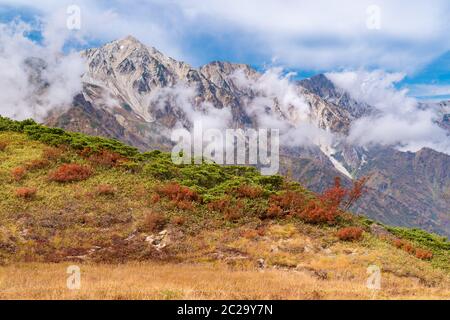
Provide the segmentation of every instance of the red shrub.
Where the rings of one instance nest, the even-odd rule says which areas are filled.
[[[403,245],[402,249],[408,253],[413,254],[415,253],[415,249],[412,244],[411,244],[407,242]]]
[[[173,224],[177,225],[181,226],[179,225],[184,225],[186,222],[186,218],[182,216],[176,216],[172,218],[171,221]]]
[[[8,144],[6,142],[0,141],[0,151],[5,151],[6,148]]]
[[[344,207],[344,210],[348,210],[363,194],[367,192],[366,184],[370,178],[370,176],[366,176],[354,181],[351,189],[347,190],[347,202]]]
[[[395,239],[394,241],[393,239],[393,245],[397,248],[401,249],[402,248],[404,244],[404,240],[399,239]]]
[[[243,216],[244,210],[244,204],[240,199],[237,203],[224,209],[223,214],[224,214],[224,218],[229,221],[235,221],[239,219]]]
[[[276,218],[282,216],[284,212],[283,212],[282,208],[275,204],[270,204],[268,210],[267,208],[267,212],[266,217],[269,218]]]
[[[323,205],[323,203],[311,200],[308,204],[304,209],[297,212],[297,215],[307,222],[310,223],[334,223],[336,219],[341,213],[339,209],[334,206],[328,205]]]
[[[340,240],[349,241],[357,241],[361,239],[363,233],[363,229],[359,227],[346,227],[341,229],[337,231],[337,236]]]
[[[335,177],[335,179],[334,186],[324,191],[319,197],[324,204],[330,206],[335,207],[339,207],[347,195],[347,190],[341,186],[341,181],[340,177]]]
[[[191,201],[183,200],[179,200],[177,201],[172,201],[172,202],[178,209],[185,210],[193,210],[193,203]]]
[[[159,202],[161,198],[159,194],[153,194],[150,199],[151,203],[155,204]]]
[[[50,165],[50,161],[46,159],[35,159],[37,160],[33,160],[26,164],[26,168],[31,171],[34,170],[44,169]]]
[[[16,181],[19,181],[23,179],[23,178],[26,174],[26,169],[22,167],[17,167],[11,170],[11,174],[12,178]]]
[[[43,156],[42,154],[43,159],[45,159],[51,161],[57,161],[61,156],[63,152],[61,149],[52,147],[48,147],[43,150]]]
[[[88,178],[92,175],[92,171],[89,167],[77,164],[63,164],[58,168],[54,171],[49,174],[49,180],[59,182],[66,182],[79,181],[84,180]]]
[[[88,158],[88,160],[92,163],[96,165],[107,167],[113,167],[117,166],[126,161],[126,159],[122,156],[118,154],[108,150],[102,150],[102,151],[95,153],[91,154]]]
[[[430,251],[422,249],[417,248],[415,252],[416,257],[422,260],[431,260],[433,256],[433,253]]]
[[[222,213],[225,219],[229,221],[235,221],[242,217],[244,213],[244,204],[242,200],[232,201],[231,196],[225,196],[220,199],[213,201],[208,204],[208,209],[216,211]]]
[[[429,251],[423,249],[417,248],[414,247],[409,241],[401,239],[396,239],[392,242],[395,247],[396,247],[403,250],[408,253],[413,255],[415,254],[417,258],[425,260],[428,260],[432,258],[433,254]]]
[[[30,199],[34,198],[37,192],[37,189],[35,188],[22,187],[17,189],[16,190],[16,196],[22,198],[26,199]]]
[[[263,189],[257,186],[245,185],[241,185],[243,186],[240,186],[235,190],[237,197],[244,197],[248,198],[253,199],[260,197],[263,193]]]
[[[225,210],[231,206],[231,198],[228,196],[226,196],[222,198],[208,203],[208,208],[211,210],[221,212],[223,213]]]
[[[201,199],[196,192],[185,186],[182,186],[175,182],[173,182],[157,187],[155,190],[159,195],[175,201],[198,201]]]
[[[96,187],[96,194],[99,195],[103,195],[107,196],[114,195],[117,191],[118,190],[114,187],[108,184],[101,184]]]
[[[269,204],[278,205],[281,209],[286,210],[297,210],[301,207],[305,205],[306,201],[304,194],[300,192],[291,191],[287,191],[279,195],[272,195],[269,200]]]
[[[154,232],[158,231],[162,229],[166,223],[166,219],[164,215],[160,213],[150,210],[145,213],[144,220],[142,224],[141,230],[145,232]]]

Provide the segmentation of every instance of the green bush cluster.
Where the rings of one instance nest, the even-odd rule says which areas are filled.
[[[428,248],[432,250],[441,250],[450,251],[450,243],[446,237],[441,236],[434,234],[432,234],[422,230],[414,228],[408,228],[385,226],[389,231],[400,238],[409,240]]]
[[[181,184],[192,188],[202,195],[206,201],[220,197],[230,192],[234,189],[244,184],[258,186],[262,188],[266,196],[282,189],[284,180],[282,176],[262,176],[255,167],[235,166],[223,166],[209,162],[205,162],[195,165],[177,165],[172,162],[170,154],[157,151],[143,153],[144,166],[143,167],[143,173],[160,180],[175,180]]]
[[[399,238],[406,239],[410,241],[415,245],[422,248],[432,251],[433,255],[432,264],[440,268],[450,271],[450,243],[446,237],[441,236],[434,234],[429,233],[423,230],[415,228],[407,228],[399,227],[385,226],[387,230]]]
[[[105,149],[115,152],[130,159],[124,166],[132,171],[138,171],[142,166],[144,174],[159,180],[175,180],[183,185],[193,188],[207,199],[217,198],[231,192],[235,188],[245,184],[253,185],[262,187],[266,196],[282,189],[284,179],[280,176],[261,176],[256,167],[242,166],[221,166],[213,163],[205,162],[199,165],[177,165],[172,162],[170,153],[155,151],[141,153],[135,148],[126,145],[117,140],[100,137],[89,136],[81,133],[69,132],[59,128],[51,128],[37,123],[33,120],[16,121],[0,116],[0,131],[11,131],[24,133],[32,139],[53,146],[65,145],[76,150],[88,149],[95,152]]]
[[[41,125],[30,119],[19,121],[13,120],[0,116],[0,131],[11,131],[24,133],[34,140],[53,146],[66,145],[77,150],[88,148],[94,152],[106,149],[114,152],[126,157],[132,158],[136,157],[140,154],[136,148],[126,145],[117,140],[100,137],[89,136],[81,133],[69,132],[59,128],[52,128]]]

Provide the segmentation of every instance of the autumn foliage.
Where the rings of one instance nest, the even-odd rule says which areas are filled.
[[[26,168],[31,171],[36,170],[43,169],[49,166],[50,165],[50,161],[46,159],[35,159],[26,164]]]
[[[197,201],[201,201],[199,195],[193,190],[188,187],[179,184],[175,182],[171,182],[164,185],[155,188],[155,194],[151,196],[150,202],[155,203],[159,202],[161,197],[166,198],[170,200],[170,205],[181,210],[193,210],[194,208],[193,202]]]
[[[422,249],[417,248],[415,252],[415,256],[420,259],[423,260],[431,260],[433,256],[433,253],[430,251]]]
[[[2,141],[0,141],[0,151],[5,151],[6,147],[7,147],[7,143]]]
[[[16,190],[16,196],[21,198],[29,200],[34,198],[37,192],[37,190],[36,188],[22,187],[17,189]]]
[[[408,241],[403,239],[396,239],[394,240],[393,241],[393,245],[398,248],[412,255],[414,255],[418,258],[424,260],[428,260],[432,259],[433,255],[434,254],[430,251],[424,249],[416,248]]]
[[[87,158],[88,160],[89,161],[95,165],[97,165],[105,167],[113,167],[117,166],[126,161],[126,159],[120,155],[111,151],[105,149],[99,152],[94,153],[90,154]],[[89,152],[87,151],[83,151],[88,154]]]
[[[48,147],[43,150],[42,158],[47,160],[50,161],[57,161],[61,156],[63,152],[62,149],[57,148],[53,147]]]
[[[22,167],[16,167],[11,170],[11,175],[13,179],[13,180],[18,181],[22,180],[23,178],[26,174],[26,169]]]
[[[55,170],[49,174],[48,178],[52,181],[61,182],[67,182],[80,181],[84,180],[88,178],[92,175],[92,169],[86,166],[81,165],[77,164],[63,164]]]
[[[341,184],[341,179],[336,176],[334,185],[315,197],[307,197],[304,193],[295,191],[287,191],[281,194],[271,196],[269,200],[269,206],[266,215],[267,218],[275,218],[287,215],[300,217],[305,221],[311,223],[334,223],[336,220],[344,211],[349,209],[356,200],[358,200],[365,191],[365,184],[369,178],[363,178],[354,182],[352,188],[344,188]]]
[[[209,203],[208,204],[208,209],[216,211],[222,213],[223,217],[228,221],[235,221],[242,217],[244,212],[244,204],[241,199],[237,200],[233,200],[230,196],[225,196]]]
[[[260,197],[263,193],[263,191],[261,187],[257,186],[246,185],[242,185],[235,189],[235,190],[237,197],[247,198],[254,199]]]
[[[340,240],[347,241],[356,241],[361,240],[363,232],[363,229],[359,227],[346,227],[338,230],[337,235],[337,236]]]
[[[176,201],[199,201],[200,199],[199,195],[195,191],[190,189],[189,187],[183,186],[175,182],[171,182],[164,185],[156,187],[155,190],[161,197],[165,197],[171,200]]]

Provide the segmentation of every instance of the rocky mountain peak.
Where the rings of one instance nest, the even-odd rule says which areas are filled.
[[[372,107],[362,102],[354,100],[349,93],[339,88],[324,74],[319,74],[310,78],[304,79],[298,82],[300,86],[317,95],[328,102],[336,105],[344,109],[350,113],[352,117],[357,118],[368,114],[372,111]]]

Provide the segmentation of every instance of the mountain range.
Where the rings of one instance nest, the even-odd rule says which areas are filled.
[[[158,149],[171,150],[170,131],[179,125],[190,129],[197,116],[207,114],[221,125],[232,128],[252,128],[265,127],[268,121],[294,127],[300,123],[308,123],[305,137],[313,137],[306,143],[283,143],[280,151],[281,163],[281,174],[287,175],[311,189],[318,192],[330,186],[335,176],[340,176],[344,184],[350,184],[351,180],[370,175],[367,195],[351,210],[391,225],[418,227],[450,237],[449,209],[450,199],[450,156],[429,148],[423,148],[416,152],[404,152],[388,146],[378,146],[365,147],[346,142],[345,138],[348,134],[353,121],[377,111],[371,105],[353,98],[350,93],[338,87],[324,74],[288,84],[282,81],[283,87],[277,87],[268,74],[259,72],[247,65],[217,61],[195,68],[186,63],[168,57],[154,48],[146,46],[133,37],[129,36],[100,47],[86,50],[81,53],[86,62],[86,72],[83,76],[83,89],[73,99],[73,103],[66,108],[52,111],[45,120],[45,124],[88,134],[115,138],[143,150]],[[449,101],[423,106],[439,109],[442,115],[438,125],[450,132],[450,120]],[[328,135],[344,138],[331,142],[326,139]],[[283,91],[283,95],[287,100],[280,99],[279,91]],[[39,68],[39,63],[33,63],[34,69]],[[314,128],[318,128],[320,133],[314,134]]]

